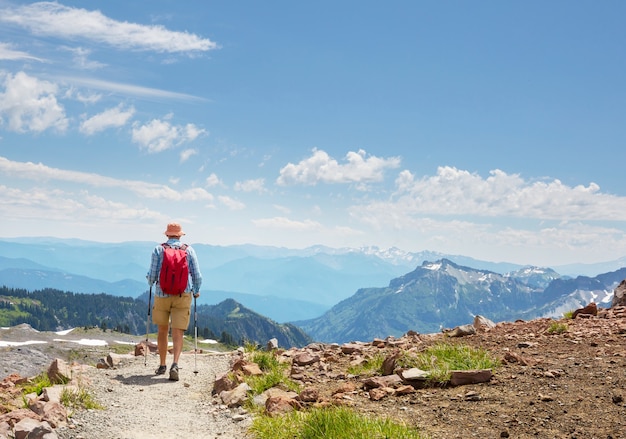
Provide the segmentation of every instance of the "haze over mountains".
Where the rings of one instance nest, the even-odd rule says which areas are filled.
[[[449,287],[459,289],[458,285],[472,285],[477,294],[464,296],[465,300],[485,301],[487,293],[494,294],[494,286],[475,279],[487,277],[508,285],[509,290],[493,297],[494,303],[506,303],[519,290],[518,303],[511,307],[509,314],[496,310],[486,317],[495,320],[549,312],[546,302],[529,300],[529,288],[555,295],[551,309],[555,310],[574,305],[590,298],[609,295],[614,276],[608,274],[626,266],[626,258],[595,265],[578,265],[543,269],[502,262],[479,261],[468,257],[427,252],[411,253],[396,249],[381,250],[376,248],[339,249],[317,246],[301,250],[247,245],[223,247],[192,243],[197,252],[204,279],[200,304],[216,304],[230,298],[253,310],[278,322],[303,322],[304,327],[314,337],[330,337],[319,328],[333,329],[328,315],[341,315],[342,326],[353,320],[342,313],[345,308],[372,307],[371,303],[361,303],[357,299],[367,296],[386,303],[388,313],[401,313],[393,298],[402,296],[389,293],[411,275],[440,273],[439,277],[415,292],[430,306],[438,307],[437,312],[451,315],[435,321],[423,320],[423,331],[437,330],[439,326],[453,323],[452,313],[465,324],[479,308],[466,307],[465,314],[451,309],[448,300],[461,307],[459,297],[447,297]],[[31,290],[45,288],[85,293],[106,293],[119,296],[137,297],[149,290],[145,278],[153,242],[104,243],[50,238],[0,239],[0,285]],[[380,325],[381,336],[396,334],[400,327]],[[570,288],[588,292],[572,298]],[[451,267],[460,267],[453,271],[465,281],[450,275]],[[418,317],[409,308],[407,319]],[[439,270],[428,269],[429,264],[439,264]],[[372,320],[374,316],[361,315],[360,319]],[[433,293],[441,296],[436,300],[428,299]],[[351,315],[360,315],[360,310],[352,310]],[[589,285],[586,291],[579,283]],[[406,285],[405,291],[416,287]]]

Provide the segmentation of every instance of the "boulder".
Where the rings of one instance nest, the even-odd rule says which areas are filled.
[[[580,315],[591,316],[589,315],[597,316],[598,312],[597,306],[595,302],[591,302],[586,306],[582,308],[575,310],[572,315],[572,319],[574,319],[578,316]]]
[[[310,365],[316,363],[320,361],[320,355],[310,353],[310,352],[305,351],[300,353],[299,353],[293,357],[293,362],[299,366],[303,366]]]
[[[614,295],[611,304],[611,308],[619,306],[626,306],[626,280],[623,280],[614,290]]]
[[[247,383],[242,383],[232,390],[227,391],[223,391],[220,393],[220,397],[223,403],[229,407],[236,407],[241,406],[246,399],[247,398],[247,394],[251,389]]]
[[[30,418],[25,418],[14,425],[14,431],[15,439],[58,439],[58,436],[48,422],[44,421],[40,421]]]
[[[473,325],[469,324],[465,325],[459,326],[445,333],[447,337],[461,337],[475,334],[476,333],[476,329]]]
[[[215,395],[219,395],[224,391],[228,391],[232,390],[237,387],[238,383],[233,373],[227,372],[216,378],[213,389],[212,393]]]
[[[278,349],[278,341],[276,338],[272,338],[267,342],[266,347],[267,351],[270,351]]]
[[[475,384],[487,382],[491,380],[492,376],[492,371],[489,369],[482,369],[478,370],[459,370],[451,371],[450,385],[457,386],[471,384]]]
[[[72,376],[72,372],[71,368],[68,363],[61,359],[57,358],[52,362],[48,368],[47,373],[49,378],[52,383],[57,384],[62,384],[66,383],[70,381]]]

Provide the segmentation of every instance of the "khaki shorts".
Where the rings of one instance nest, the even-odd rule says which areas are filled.
[[[190,318],[191,302],[192,298],[191,293],[186,293],[181,296],[175,295],[164,297],[155,297],[153,308],[153,315],[152,320],[155,325],[169,325],[171,316],[171,327],[174,328],[186,330],[189,326]]]

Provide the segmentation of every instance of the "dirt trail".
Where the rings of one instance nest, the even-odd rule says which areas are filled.
[[[211,394],[215,377],[228,370],[232,353],[199,353],[194,360],[194,353],[182,353],[180,361],[180,378],[179,382],[169,381],[168,374],[157,376],[153,373],[158,365],[158,358],[152,354],[148,358],[146,367],[144,357],[126,357],[120,367],[113,369],[97,369],[92,367],[80,372],[82,379],[88,380],[90,389],[96,401],[104,406],[105,410],[79,410],[72,414],[69,425],[56,430],[60,439],[142,439],[193,438],[198,437],[228,439],[243,438],[251,420],[250,415],[239,409],[229,409],[221,404]],[[198,373],[194,374],[197,366]]]

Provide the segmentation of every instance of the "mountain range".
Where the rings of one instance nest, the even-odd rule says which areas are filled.
[[[337,304],[320,317],[311,320],[294,322],[316,340],[328,342],[345,342],[399,336],[411,330],[423,333],[432,333],[471,322],[476,315],[482,315],[495,322],[542,317],[562,317],[564,313],[581,307],[592,301],[609,308],[614,289],[626,276],[626,268],[592,277],[561,278],[554,270],[536,267],[528,267],[506,274],[502,274],[458,265],[446,259],[433,262],[425,262],[411,272],[392,280],[386,288],[360,288],[354,295]]]
[[[242,306],[278,322],[295,322],[316,340],[335,342],[399,335],[411,329],[421,332],[432,332],[466,323],[479,313],[495,321],[546,316],[556,316],[594,300],[599,303],[607,303],[615,286],[625,277],[626,258],[586,267],[578,265],[556,268],[525,266],[504,262],[479,261],[468,257],[427,251],[412,253],[395,248],[384,250],[373,247],[354,249],[336,249],[320,246],[300,250],[253,245],[221,246],[194,244],[204,279],[199,305],[216,305],[232,298]],[[102,293],[126,297],[136,297],[148,294],[148,286],[144,279],[154,243],[144,242],[107,243],[51,238],[0,239],[0,285],[29,290],[48,288],[81,293]],[[576,275],[573,268],[583,271]]]

